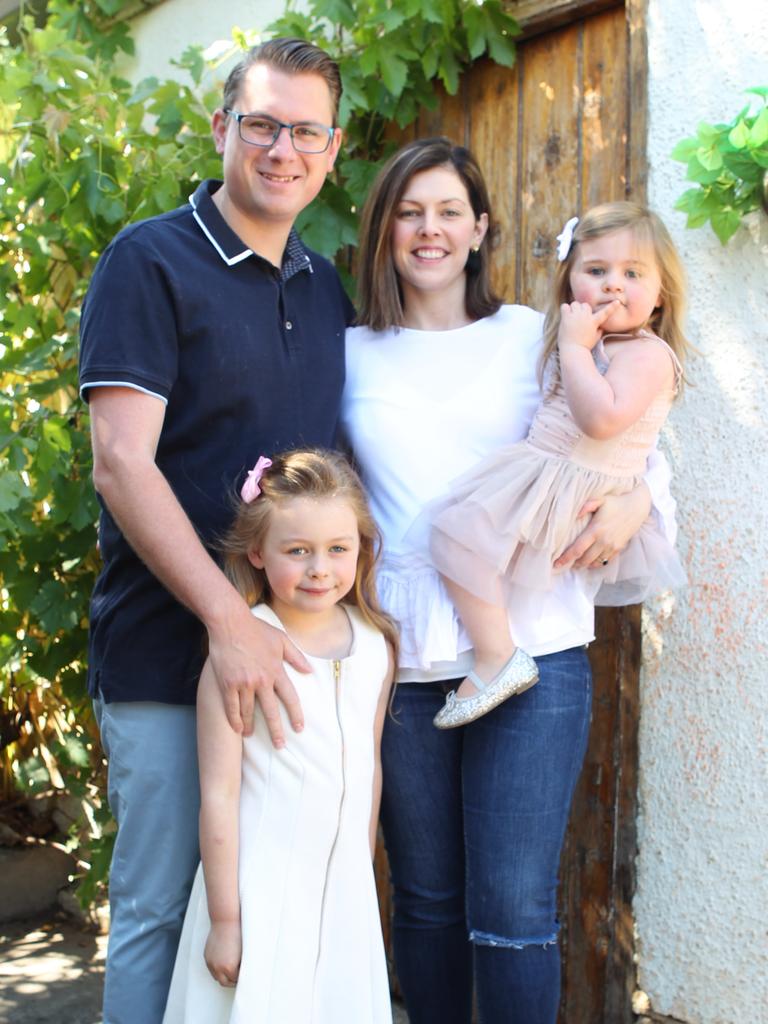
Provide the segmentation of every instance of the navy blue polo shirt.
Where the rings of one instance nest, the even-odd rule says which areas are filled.
[[[127,227],[117,235],[98,261],[82,310],[79,386],[85,399],[98,386],[126,386],[150,394],[167,406],[155,460],[206,545],[225,533],[232,519],[231,497],[258,457],[301,446],[334,446],[344,375],[344,333],[354,311],[330,262],[306,249],[292,231],[280,269],[250,250],[227,225],[211,198],[221,183],[207,180],[200,185],[187,206]],[[89,689],[109,702],[149,700],[175,704],[193,704],[203,659],[205,633],[201,623],[172,597],[134,553],[102,502],[98,537],[104,565],[92,596],[89,653]]]

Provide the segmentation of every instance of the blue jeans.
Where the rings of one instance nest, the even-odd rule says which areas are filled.
[[[103,1013],[104,1024],[161,1024],[188,898],[199,859],[198,826],[200,800],[197,761],[195,707],[145,702],[106,704],[97,699],[93,702],[103,747],[109,759],[108,778],[109,804],[118,826],[110,872],[109,887],[111,918],[106,970]]]
[[[587,744],[591,701],[591,675],[585,648],[576,648],[535,659],[541,675],[537,685],[463,728],[439,732],[431,720],[456,682],[399,684],[394,695],[393,718],[386,720],[382,746],[383,774],[382,821],[394,888],[394,960],[411,1024],[470,1024],[474,986],[482,1024],[555,1024],[560,994],[560,962],[556,903],[560,855],[572,798]]]

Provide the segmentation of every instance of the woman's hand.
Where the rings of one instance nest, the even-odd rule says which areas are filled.
[[[599,568],[606,564],[617,554],[621,552],[647,519],[651,508],[651,495],[645,483],[641,482],[634,490],[619,496],[612,495],[586,502],[579,513],[579,518],[591,514],[591,519],[585,529],[554,563],[554,568]]]
[[[211,927],[205,947],[204,956],[207,967],[213,978],[224,987],[234,987],[237,981],[242,953],[242,943],[240,922],[212,922]]]

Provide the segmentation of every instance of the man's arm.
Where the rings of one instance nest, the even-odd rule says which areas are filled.
[[[166,410],[161,400],[133,389],[121,387],[95,387],[89,392],[94,468],[94,484],[133,549],[165,587],[201,620],[209,636],[209,659],[222,694],[227,717],[233,729],[249,734],[253,725],[254,696],[259,702],[275,746],[282,746],[284,741],[276,694],[284,704],[294,729],[300,730],[304,724],[298,697],[282,666],[285,659],[300,671],[310,670],[302,656],[283,633],[257,620],[206,550],[154,459]]]

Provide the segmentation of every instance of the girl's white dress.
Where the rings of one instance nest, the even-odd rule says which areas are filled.
[[[676,356],[665,342],[645,330],[635,335],[650,344],[661,344],[670,355],[675,372],[673,388],[658,395],[638,420],[614,438],[599,441],[586,436],[574,421],[561,384],[538,407],[526,440],[495,451],[467,473],[454,480],[449,493],[429,505],[411,533],[415,543],[429,547],[429,557],[438,571],[478,596],[494,604],[506,603],[512,589],[535,593],[551,589],[554,579],[553,561],[584,529],[585,521],[576,518],[586,500],[631,491],[643,477],[648,455],[666,418],[680,383],[682,370]],[[624,551],[599,573],[602,582],[595,601],[602,606],[634,603],[661,589],[682,585],[686,577],[672,545],[649,522],[636,534]],[[610,364],[601,340],[592,352],[598,370],[604,374]]]
[[[209,974],[202,955],[210,926],[202,868],[198,869],[185,920],[163,1024],[392,1024],[389,986],[369,844],[369,826],[373,792],[375,712],[389,663],[383,635],[366,623],[356,608],[346,606],[354,633],[350,656],[336,661],[307,656],[313,671],[306,676],[285,665],[302,703],[306,727],[297,735],[284,716],[286,747],[274,750],[264,722],[257,713],[254,734],[244,739],[240,815],[239,879],[243,951],[238,982],[234,989],[222,988]],[[262,605],[253,610],[254,615],[282,629],[273,611]]]

